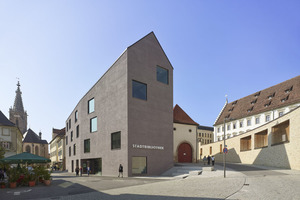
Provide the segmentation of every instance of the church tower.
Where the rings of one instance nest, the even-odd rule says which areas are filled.
[[[22,93],[20,89],[20,84],[18,80],[16,94],[13,108],[10,108],[9,111],[9,117],[10,121],[11,121],[16,124],[16,125],[20,130],[23,135],[27,130],[27,113],[24,109],[21,95]]]

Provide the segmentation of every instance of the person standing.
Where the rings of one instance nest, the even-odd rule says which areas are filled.
[[[89,177],[90,171],[90,167],[88,165],[87,169],[87,173]]]
[[[75,170],[76,172],[76,176],[79,176],[79,167],[77,166]]]
[[[205,155],[203,158],[203,162],[205,166],[206,165],[207,159]]]
[[[212,162],[212,166],[214,166],[215,161],[215,157],[213,155],[211,158]]]
[[[123,167],[121,163],[119,166],[119,173],[118,177],[120,177],[121,174],[123,179]]]
[[[208,164],[209,166],[210,164],[211,156],[210,158],[209,154],[207,158]]]

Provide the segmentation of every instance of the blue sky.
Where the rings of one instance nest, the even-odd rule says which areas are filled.
[[[8,110],[13,105],[17,81],[16,76],[20,79],[24,107],[28,113],[28,126],[37,133],[42,130],[44,139],[50,141],[52,128],[63,128],[67,118],[80,99],[107,70],[127,47],[152,31],[155,33],[174,68],[174,103],[179,105],[196,121],[202,125],[212,126],[225,102],[225,94],[230,102],[294,77],[300,75],[300,1],[296,0],[277,1],[255,0],[248,1],[228,0],[224,1],[200,0],[191,1],[133,0],[122,1],[110,0],[105,1],[97,0],[32,1],[0,0],[0,84],[1,98],[0,109],[8,118]]]

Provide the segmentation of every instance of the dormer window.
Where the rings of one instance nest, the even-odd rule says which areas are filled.
[[[251,108],[247,110],[247,112],[251,112],[253,109],[253,105]]]
[[[233,106],[230,110],[229,108],[229,112],[232,112],[234,108]]]
[[[233,102],[232,105],[233,106],[237,104],[237,100]]]
[[[288,100],[289,96],[288,94],[288,96],[282,99],[281,98],[281,102],[284,102]]]
[[[257,93],[253,96],[257,98],[260,94],[260,92]]]
[[[275,95],[275,91],[274,93],[268,96],[268,98],[269,100],[273,98]]]
[[[270,106],[272,101],[268,101],[270,102],[264,105],[265,107],[269,107]]]
[[[256,99],[252,101],[251,104],[252,105],[256,103],[257,101],[257,99]]]
[[[229,113],[226,117],[225,115],[225,119],[229,119],[230,115]]]
[[[292,91],[293,87],[292,85],[291,87],[285,90],[285,93],[288,93]]]

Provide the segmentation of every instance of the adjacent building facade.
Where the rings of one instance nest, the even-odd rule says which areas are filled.
[[[240,99],[234,101],[230,103],[226,103],[219,115],[214,125],[214,129],[215,141],[219,141],[224,139],[224,127],[226,130],[226,138],[230,138],[247,132],[263,125],[282,116],[300,106],[300,76],[291,79],[266,89],[262,90],[250,95]],[[225,127],[224,126],[225,121]]]
[[[118,165],[122,164],[124,168],[124,176],[143,175],[159,175],[173,166],[173,125],[172,121],[173,117],[173,68],[153,32],[152,32],[131,46],[127,48],[124,52],[108,70],[86,94],[82,98],[78,103],[66,121],[66,135],[65,139],[66,149],[66,167],[69,172],[74,172],[76,167],[82,167],[84,174],[89,166],[92,174],[101,174],[107,176],[118,176]]]
[[[65,168],[65,128],[61,129],[57,129],[53,128],[52,131],[52,139],[49,144],[50,148],[50,155],[51,165],[52,167],[56,167],[56,169],[59,169],[64,170]]]
[[[173,126],[174,148],[173,152],[174,158],[174,162],[183,163],[193,163],[197,162],[198,156],[198,148],[197,131],[197,127],[200,125],[194,121],[180,106],[176,104],[173,110]]]
[[[4,158],[5,157],[7,157],[21,153],[22,153],[22,138],[23,136],[19,128],[13,123],[0,111],[0,144],[5,150]]]

